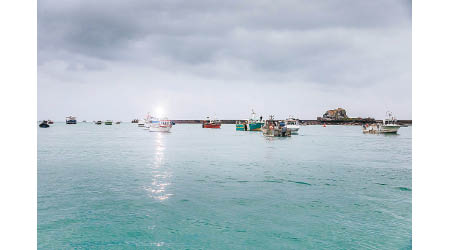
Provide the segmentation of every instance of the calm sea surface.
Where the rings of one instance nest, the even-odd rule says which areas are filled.
[[[38,128],[38,249],[98,248],[105,249],[143,248],[184,249],[405,249],[411,248],[411,127],[401,127],[397,136],[363,134],[360,126],[303,126],[299,135],[288,138],[265,139],[260,132],[235,131],[235,125],[223,125],[222,129],[202,129],[200,125],[175,125],[171,133],[152,133],[129,123],[109,126],[86,123],[71,125],[57,123],[46,129]]]

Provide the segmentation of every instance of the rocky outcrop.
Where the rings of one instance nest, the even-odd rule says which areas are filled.
[[[325,120],[343,120],[348,119],[348,117],[346,113],[345,109],[341,108],[339,108],[332,110],[328,110],[323,116],[322,118]]]

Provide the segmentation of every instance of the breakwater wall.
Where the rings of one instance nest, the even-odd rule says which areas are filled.
[[[200,124],[204,121],[202,120],[172,120],[173,122],[181,124]],[[237,121],[245,121],[243,120],[221,120],[221,123],[224,124],[236,124]]]
[[[360,125],[368,123],[372,123],[377,122],[381,124],[382,120],[374,120],[370,121],[362,119],[363,120],[298,120],[304,125],[324,125],[322,124],[331,125]],[[202,120],[171,120],[174,122],[180,124],[200,124],[204,121]],[[407,126],[412,125],[412,120],[398,120],[398,124]],[[242,122],[246,120],[221,120],[222,124],[236,124],[237,121]]]

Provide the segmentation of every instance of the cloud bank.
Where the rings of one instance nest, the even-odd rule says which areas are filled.
[[[214,113],[221,119],[246,118],[252,108],[265,115],[274,114],[279,119],[291,114],[304,119],[314,119],[328,109],[342,107],[352,116],[383,118],[386,111],[391,110],[401,119],[411,119],[411,1],[326,1],[195,1],[44,1],[38,1],[38,118],[60,120],[70,113],[86,120],[101,119],[127,120],[142,116],[160,106],[164,107],[168,116],[175,119],[199,119]]]

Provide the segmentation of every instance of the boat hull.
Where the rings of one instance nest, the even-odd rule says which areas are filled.
[[[249,123],[245,124],[236,124],[236,130],[239,131],[261,131],[261,129],[263,125],[263,123]]]
[[[77,124],[77,121],[75,120],[68,120],[67,119],[66,124]]]
[[[171,127],[160,127],[150,126],[149,129],[150,132],[170,132]]]
[[[298,134],[299,128],[300,130],[300,125],[287,125],[286,127],[290,129],[292,134]]]
[[[261,129],[263,125],[263,123],[249,123],[251,124],[247,124],[247,130],[250,131],[261,131]]]
[[[245,131],[246,129],[245,125],[243,124],[236,124],[236,131]]]
[[[291,135],[291,130],[287,128],[283,131],[284,130],[279,128],[275,128],[269,129],[271,128],[264,128],[263,126],[262,131],[264,136],[269,137],[290,137]]]
[[[202,127],[205,128],[221,128],[221,124],[202,124]]]
[[[375,125],[372,125],[364,127],[363,132],[363,133],[378,134],[396,134],[398,131],[400,127],[401,126],[395,125],[378,125],[380,126]]]
[[[382,134],[383,133],[397,133],[399,128],[401,127],[399,126],[382,126],[380,130]]]

